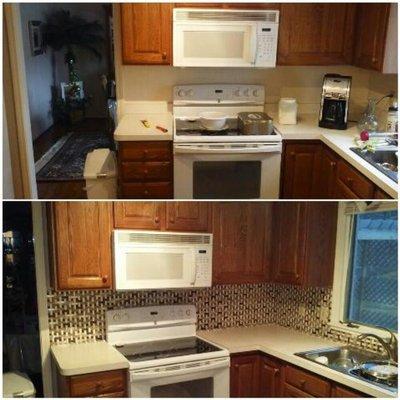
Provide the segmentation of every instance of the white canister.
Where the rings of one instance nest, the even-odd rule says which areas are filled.
[[[297,102],[295,98],[281,98],[279,102],[279,123],[285,125],[292,125],[297,124],[297,111],[298,107]]]

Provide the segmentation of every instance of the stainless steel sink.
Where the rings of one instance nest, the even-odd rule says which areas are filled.
[[[399,149],[395,146],[388,146],[384,149],[378,149],[374,151],[376,152],[371,152],[357,148],[350,148],[352,151],[368,162],[380,171],[396,182],[398,182],[398,161],[396,153]]]
[[[329,368],[371,383],[392,392],[397,392],[397,381],[393,383],[373,381],[362,376],[358,373],[360,365],[368,361],[375,360],[385,360],[388,358],[380,354],[364,350],[350,346],[340,346],[336,347],[328,348],[311,351],[296,353],[295,355],[316,363],[323,365]]]

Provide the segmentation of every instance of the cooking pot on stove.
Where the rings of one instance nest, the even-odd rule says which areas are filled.
[[[265,113],[261,112],[239,112],[238,115],[238,127],[240,134],[245,135],[271,135],[274,131],[273,122],[272,118]]]

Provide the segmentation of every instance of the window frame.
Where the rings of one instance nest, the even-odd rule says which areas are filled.
[[[347,295],[348,276],[352,251],[351,249],[353,236],[354,218],[356,214],[389,211],[397,211],[397,204],[394,202],[374,202],[373,207],[369,207],[367,202],[357,202],[358,212],[351,214],[345,212],[349,205],[349,202],[340,202],[338,210],[337,233],[333,284],[332,291],[332,308],[329,326],[332,328],[355,334],[369,333],[373,333],[379,336],[389,337],[389,334],[383,330],[372,327],[373,326],[359,324],[353,325],[343,321],[346,309]],[[397,337],[399,333],[393,332]]]

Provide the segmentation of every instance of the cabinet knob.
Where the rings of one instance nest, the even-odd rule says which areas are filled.
[[[170,223],[174,223],[175,221],[174,217],[170,217],[170,220],[169,218]]]
[[[305,386],[306,382],[304,379],[301,379],[299,382],[301,387],[303,388]]]
[[[296,153],[292,151],[291,153],[290,151],[290,156],[294,157],[296,154]]]
[[[102,282],[105,283],[108,281],[108,276],[106,275],[102,277]]]
[[[155,223],[159,223],[160,221],[159,217],[155,217],[155,221],[154,219]]]
[[[162,58],[164,61],[167,57],[167,54],[168,53],[164,52],[162,54]]]
[[[332,161],[331,160],[330,165],[332,168],[336,166],[336,162]]]
[[[147,195],[149,194],[148,190],[144,190],[144,194]]]
[[[148,170],[146,168],[144,171],[144,174],[148,174]]]
[[[278,368],[274,368],[274,376],[277,376],[279,374],[280,370]]]

